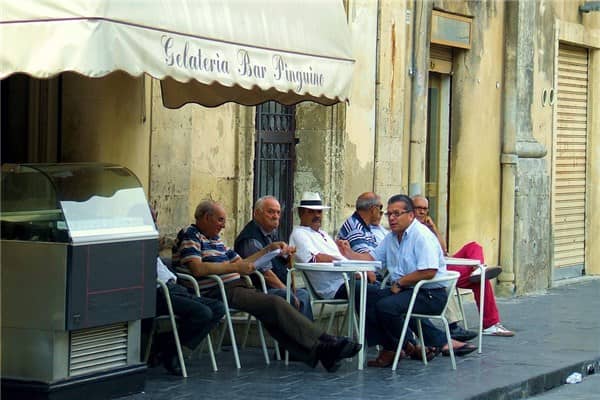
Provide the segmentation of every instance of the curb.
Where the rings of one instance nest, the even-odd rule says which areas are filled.
[[[536,376],[531,377],[521,382],[492,389],[486,392],[470,397],[464,400],[510,400],[525,399],[545,392],[556,388],[564,384],[567,377],[574,372],[580,372],[584,378],[589,375],[596,373],[600,373],[600,358],[578,362],[565,367]]]

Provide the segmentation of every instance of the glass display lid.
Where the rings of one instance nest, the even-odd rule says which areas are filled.
[[[137,177],[126,168],[117,165],[96,163],[74,163],[72,164],[6,164],[2,166],[0,214],[1,238],[7,240],[29,240],[34,241],[76,243],[99,242],[138,239],[157,238],[158,234],[151,215],[144,191]]]

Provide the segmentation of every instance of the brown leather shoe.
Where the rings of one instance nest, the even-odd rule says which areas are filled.
[[[380,350],[376,359],[367,361],[367,365],[370,367],[374,367],[385,368],[390,367],[393,363],[396,352],[389,350],[382,349]]]

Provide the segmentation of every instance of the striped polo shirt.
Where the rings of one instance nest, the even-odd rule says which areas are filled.
[[[212,262],[217,263],[234,261],[240,257],[235,251],[227,247],[219,237],[209,238],[199,231],[196,225],[192,224],[186,228],[179,231],[178,235],[172,250],[172,260],[173,266],[179,272],[191,274],[187,264],[192,260],[196,259],[202,262]],[[201,289],[207,289],[217,285],[215,281],[209,278],[198,278],[198,284]],[[225,283],[240,279],[240,273],[226,273],[219,275],[223,282]]]

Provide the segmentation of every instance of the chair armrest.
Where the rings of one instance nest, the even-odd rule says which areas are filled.
[[[446,271],[446,273],[442,276],[420,281],[415,285],[414,290],[415,292],[419,290],[423,285],[433,283],[437,283],[450,281],[458,279],[460,275],[458,272],[454,271]]]
[[[266,283],[264,276],[260,271],[256,270],[251,273],[257,276],[260,282],[262,291],[266,294],[268,293]]]
[[[195,293],[197,297],[200,297],[200,291],[199,286],[196,279],[192,276],[188,274],[182,273],[177,273],[177,275],[178,279],[186,281],[191,283],[194,289]]]
[[[170,297],[170,293],[167,284],[157,279],[156,280],[156,281],[163,292],[167,306],[170,316],[174,315],[172,304]]]
[[[384,276],[380,285],[380,289],[384,289],[386,286],[386,285],[390,278],[390,274],[389,271],[386,271],[386,274]]]

